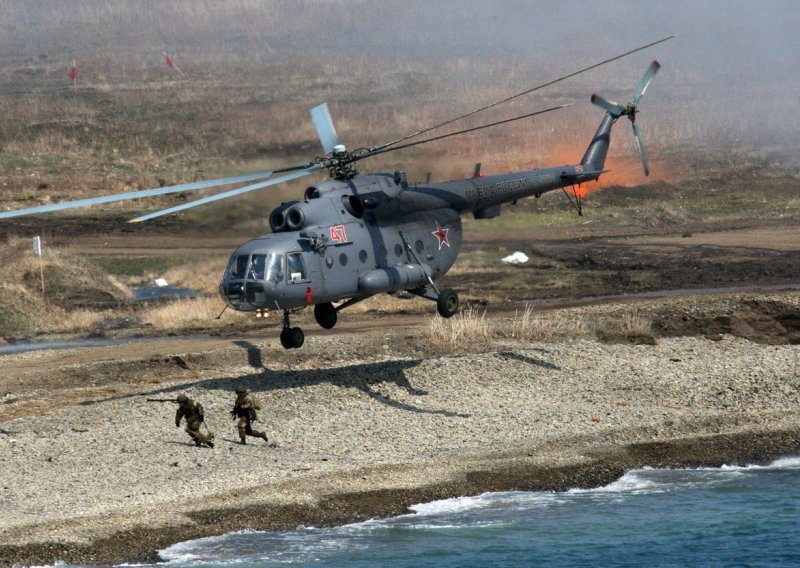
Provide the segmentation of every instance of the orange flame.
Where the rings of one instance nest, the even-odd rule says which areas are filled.
[[[612,148],[607,156],[604,169],[610,170],[602,175],[598,181],[586,182],[574,187],[575,194],[582,199],[594,192],[606,187],[617,185],[622,186],[633,186],[642,184],[653,179],[667,180],[673,177],[667,171],[661,162],[649,163],[650,177],[645,176],[637,154],[632,157],[620,157],[611,155]],[[577,156],[575,146],[557,145],[551,149],[547,162],[553,165],[577,164],[581,157],[580,153]]]

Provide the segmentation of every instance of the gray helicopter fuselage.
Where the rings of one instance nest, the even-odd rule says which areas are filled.
[[[461,242],[461,222],[457,211],[421,194],[422,200],[398,196],[406,191],[389,174],[356,176],[348,181],[328,180],[308,189],[305,200],[285,203],[269,216],[274,232],[254,239],[240,246],[233,254],[220,286],[221,295],[231,307],[241,311],[253,311],[257,309],[294,309],[308,305],[369,296],[379,293],[418,288],[444,274],[454,264]],[[396,212],[391,216],[377,215],[365,207],[359,196],[376,192],[393,195],[391,208]],[[269,273],[262,269],[270,262],[279,262],[281,267]],[[381,212],[386,213],[386,204],[382,204]]]
[[[307,189],[304,200],[285,203],[273,211],[269,220],[274,232],[246,242],[234,252],[220,286],[221,295],[228,305],[239,311],[266,309],[290,310],[314,304],[366,297],[376,294],[418,289],[443,276],[455,262],[462,242],[461,215],[470,212],[479,220],[499,216],[501,204],[599,177],[589,163],[465,179],[436,184],[408,184],[402,175],[383,174],[357,175],[347,180],[327,180]]]

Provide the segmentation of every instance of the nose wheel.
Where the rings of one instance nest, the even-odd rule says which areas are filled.
[[[285,349],[300,348],[304,342],[304,333],[300,327],[291,327],[289,319],[289,311],[284,311],[283,328],[280,335],[280,340],[282,345]]]

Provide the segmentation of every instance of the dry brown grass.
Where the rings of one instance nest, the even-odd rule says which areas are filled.
[[[150,274],[148,279],[151,280],[157,277],[162,277],[172,285],[189,288],[197,291],[199,294],[209,296],[216,296],[219,285],[225,266],[225,260],[221,259],[217,261],[206,261],[192,262],[169,268],[163,275]]]
[[[590,333],[590,325],[580,319],[573,317],[566,311],[535,312],[529,305],[521,314],[516,313],[510,325],[498,325],[498,332],[508,338],[518,341],[525,341],[544,342],[558,339],[587,337]]]
[[[426,337],[426,342],[436,353],[457,353],[466,350],[485,349],[494,336],[494,325],[486,317],[486,312],[471,308],[461,310],[458,314],[448,319],[437,317],[432,318],[424,332]]]
[[[77,331],[82,329],[86,330],[111,315],[100,313],[93,314],[84,305],[120,301],[130,297],[130,291],[113,278],[103,273],[84,258],[67,254],[44,243],[42,258],[36,257],[33,253],[30,239],[13,237],[0,245],[0,335],[11,335]],[[44,292],[40,285],[44,274]]]
[[[469,307],[448,320],[434,315],[425,329],[422,343],[429,349],[440,354],[450,354],[483,351],[494,348],[499,344],[518,346],[524,346],[530,343],[545,343],[567,339],[594,338],[609,342],[655,343],[651,320],[634,312],[624,313],[615,317],[599,313],[595,316],[584,319],[577,317],[574,311],[568,309],[543,312],[536,312],[529,306],[521,313],[517,312],[512,318],[487,318],[485,313]]]
[[[654,344],[656,341],[653,332],[652,320],[635,313],[626,313],[616,317],[611,317],[601,318],[598,323],[595,333],[600,340],[611,342],[641,343]]]
[[[193,298],[191,299],[183,299],[164,305],[148,309],[140,313],[140,321],[145,325],[158,330],[176,330],[207,329],[233,327],[239,325],[248,318],[253,318],[252,314],[227,311],[221,319],[215,319],[225,307],[220,298]]]

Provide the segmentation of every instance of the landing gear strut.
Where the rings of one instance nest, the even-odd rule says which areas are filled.
[[[458,312],[459,306],[459,299],[457,294],[454,290],[450,289],[439,290],[434,281],[430,273],[426,270],[425,274],[433,294],[425,287],[418,288],[417,290],[407,290],[408,292],[436,302],[439,315],[444,318],[450,318]],[[408,251],[418,265],[423,266],[413,249],[401,232],[400,235],[404,242]],[[476,171],[480,168],[478,164]]]
[[[291,327],[289,319],[290,312],[284,309],[283,328],[280,335],[280,340],[282,345],[285,349],[300,348],[304,342],[304,334],[301,328],[297,327]]]

